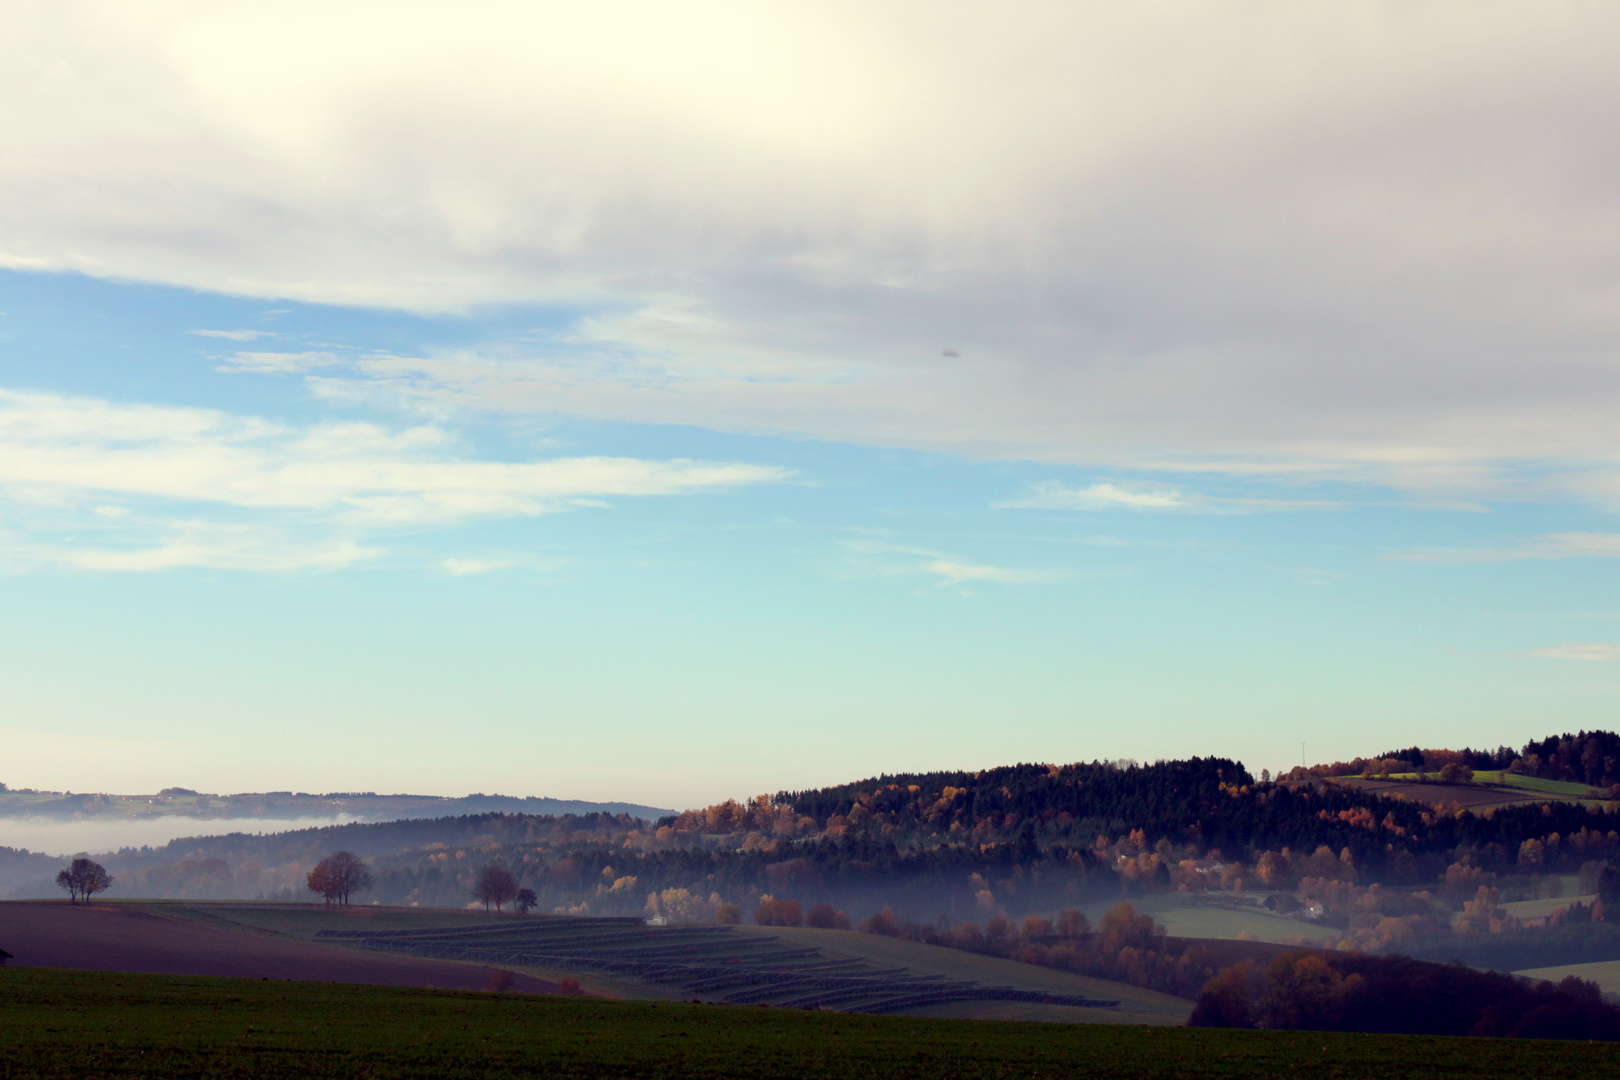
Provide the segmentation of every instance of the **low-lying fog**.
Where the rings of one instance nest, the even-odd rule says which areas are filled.
[[[125,847],[160,846],[180,837],[218,835],[236,832],[279,832],[368,820],[357,815],[342,814],[328,817],[280,818],[200,818],[180,815],[138,819],[113,819],[63,820],[46,817],[0,817],[0,846],[24,849],[55,856],[63,856],[86,852],[97,854],[111,852]]]

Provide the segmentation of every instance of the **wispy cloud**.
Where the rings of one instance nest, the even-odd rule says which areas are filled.
[[[1072,488],[1055,481],[1045,481],[1035,485],[1027,495],[994,503],[994,508],[1099,511],[1119,509],[1135,511],[1225,513],[1264,510],[1330,509],[1340,507],[1340,503],[1324,500],[1287,500],[1216,497],[1186,492],[1174,486],[1119,482],[1099,482],[1083,488]]]
[[[1592,661],[1607,661],[1620,660],[1620,643],[1591,642],[1589,643],[1569,643],[1551,647],[1533,649],[1527,654],[1534,658]]]
[[[992,504],[998,508],[1012,508],[1102,510],[1119,508],[1137,510],[1178,510],[1190,508],[1193,504],[1180,490],[1169,487],[1156,487],[1099,482],[1081,489],[1069,488],[1056,481],[1038,483],[1029,495]]]
[[[336,366],[344,362],[344,358],[329,352],[307,351],[286,353],[272,352],[239,352],[225,359],[217,370],[224,372],[285,375],[300,374],[321,368]]]
[[[1385,560],[1426,563],[1496,563],[1519,560],[1581,558],[1620,558],[1620,533],[1565,532],[1539,535],[1516,545],[1492,548],[1433,548],[1391,553],[1384,556]]]
[[[453,576],[462,576],[488,573],[512,568],[518,564],[516,560],[479,558],[449,557],[443,561],[444,571]]]
[[[312,540],[300,538],[284,529],[196,522],[173,522],[158,531],[169,534],[154,541],[146,538],[152,529],[143,529],[115,538],[115,543],[82,544],[76,540],[51,543],[0,544],[0,560],[16,571],[45,566],[87,571],[126,572],[152,572],[192,567],[282,573],[338,570],[384,556],[384,549],[345,539]]]
[[[273,332],[269,331],[240,329],[232,330],[192,329],[187,333],[198,336],[224,339],[241,342],[252,341],[262,337],[274,336]]]
[[[1070,576],[1067,572],[1044,569],[1013,568],[970,562],[955,556],[930,549],[868,541],[847,541],[841,547],[855,558],[855,575],[860,576],[896,576],[919,575],[936,577],[938,585],[944,587],[981,582],[1008,584],[1051,583],[1065,580]]]
[[[0,501],[29,532],[9,546],[30,559],[95,569],[158,569],[181,564],[274,570],[347,565],[378,554],[361,540],[365,533],[396,526],[534,515],[600,503],[603,499],[722,491],[783,480],[791,474],[777,467],[681,460],[582,457],[510,462],[467,459],[452,432],[429,424],[398,430],[361,422],[290,427],[212,410],[120,404],[90,399],[0,391]],[[120,535],[137,545],[83,546],[44,541],[77,523],[94,524],[94,536]],[[230,522],[198,519],[199,508],[235,517]],[[269,526],[289,532],[280,540],[262,531]]]
[[[990,582],[1014,584],[1058,581],[1061,576],[1049,571],[1037,571],[968,563],[953,559],[941,557],[924,562],[920,567],[923,572],[939,576],[941,585],[956,585],[974,582]]]

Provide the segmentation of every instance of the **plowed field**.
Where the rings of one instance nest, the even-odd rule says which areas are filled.
[[[406,956],[382,955],[291,939],[283,936],[230,931],[172,918],[130,905],[114,904],[71,905],[61,902],[0,902],[0,948],[14,955],[9,965],[183,975],[221,976],[471,990],[489,989],[493,979],[505,989],[533,993],[555,993],[556,983],[490,966]]]

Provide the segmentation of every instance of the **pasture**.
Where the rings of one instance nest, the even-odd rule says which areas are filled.
[[[1473,778],[1476,784],[1495,785],[1519,791],[1570,799],[1582,800],[1606,797],[1608,793],[1581,783],[1546,779],[1503,771],[1476,771]]]
[[[235,1076],[280,1080],[445,1078],[449,1080],[504,1080],[517,1077],[820,1080],[881,1076],[888,1080],[941,1080],[1022,1077],[1082,1077],[1090,1080],[1251,1079],[1317,1073],[1351,1080],[1611,1077],[1620,1069],[1620,1048],[1605,1044],[1091,1025],[1000,1023],[733,1006],[635,1002],[312,983],[0,968],[0,1038],[8,1080],[94,1076],[99,1080],[175,1080]]]
[[[1387,778],[1368,778],[1345,776],[1328,778],[1331,782],[1372,794],[1402,798],[1437,806],[1459,806],[1475,812],[1487,812],[1498,807],[1551,801],[1590,802],[1609,799],[1606,792],[1577,783],[1541,779],[1502,771],[1477,771],[1471,784],[1444,784],[1436,782],[1434,773],[1426,782],[1419,782],[1414,773],[1392,774]]]
[[[1259,907],[1231,906],[1195,894],[1174,892],[1132,897],[1128,901],[1139,913],[1149,915],[1173,936],[1187,938],[1240,939],[1277,944],[1316,944],[1338,931],[1320,924],[1278,915]],[[1118,900],[1108,900],[1086,905],[1080,908],[1095,925]]]
[[[1527,977],[1557,982],[1567,977],[1573,976],[1595,983],[1607,994],[1620,994],[1620,959],[1522,970],[1515,973]]]
[[[1567,908],[1577,902],[1590,905],[1598,898],[1594,894],[1509,902],[1501,905],[1503,911],[1527,922],[1541,920]]]

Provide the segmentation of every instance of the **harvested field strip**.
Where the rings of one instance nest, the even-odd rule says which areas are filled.
[[[846,958],[828,958],[818,947],[788,946],[774,936],[736,933],[729,927],[650,927],[636,920],[572,919],[550,916],[499,927],[393,930],[324,930],[315,935],[320,939],[382,951],[479,963],[578,971],[629,977],[734,1004],[764,1004],[855,1012],[881,1013],[934,1004],[974,1000],[1027,1002],[1088,1008],[1118,1008],[1119,1000],[991,985]]]

